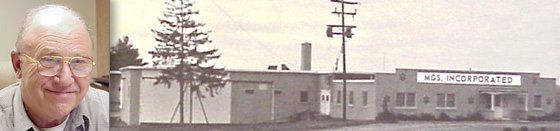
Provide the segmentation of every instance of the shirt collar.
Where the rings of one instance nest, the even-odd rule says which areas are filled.
[[[70,113],[69,122],[66,126],[66,129],[73,129],[80,128],[84,128],[84,126],[89,125],[89,114],[84,112],[88,112],[88,109],[84,106],[87,101],[85,100],[84,100]]]
[[[14,129],[18,131],[26,131],[30,129],[39,130],[39,128],[34,125],[28,116],[24,107],[21,94],[21,89],[16,89],[14,98],[13,103],[14,101]],[[72,110],[68,119],[68,122],[65,128],[66,129],[75,129],[85,124],[85,121],[89,121],[84,119],[89,119],[89,114],[85,113],[89,110],[85,107],[87,100],[84,98],[80,104],[74,109]],[[84,125],[89,125],[89,123],[87,123]]]
[[[28,116],[25,110],[22,99],[21,93],[21,89],[16,89],[14,98],[13,102],[14,102],[14,124],[14,129],[20,131],[25,131],[31,128],[37,129],[32,122]]]

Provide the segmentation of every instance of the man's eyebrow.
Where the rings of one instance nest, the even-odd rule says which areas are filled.
[[[48,47],[44,47],[46,48],[40,49],[39,56],[56,55],[60,55],[57,53],[52,49]]]
[[[56,53],[58,52],[54,49],[50,47],[45,47],[41,49],[40,48],[40,52],[38,52],[39,57],[46,56],[63,56],[59,53]],[[86,53],[78,52],[80,53],[75,53],[70,55],[72,56],[64,56],[67,57],[81,57],[92,58],[91,56]]]
[[[91,58],[93,59],[93,57],[85,54],[83,53],[78,53],[80,54],[75,54],[72,56],[77,57]]]

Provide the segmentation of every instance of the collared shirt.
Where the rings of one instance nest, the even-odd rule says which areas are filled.
[[[68,116],[66,116],[64,121],[60,124],[54,127],[46,128],[42,128],[42,130],[47,131],[63,131],[65,127],[68,120]]]
[[[108,92],[89,87],[89,89],[86,95],[78,106],[71,111],[64,130],[67,131],[104,131],[109,130],[109,97]],[[21,91],[19,83],[17,83],[0,90],[0,131],[40,131],[32,122],[25,111],[21,95]]]

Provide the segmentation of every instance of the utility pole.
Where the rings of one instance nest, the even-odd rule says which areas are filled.
[[[352,38],[353,32],[352,34],[351,29],[356,28],[356,26],[350,26],[345,24],[345,16],[350,14],[353,18],[356,14],[356,8],[353,13],[349,12],[345,12],[345,5],[347,4],[352,5],[359,4],[356,2],[348,2],[344,0],[331,0],[331,2],[340,3],[341,7],[341,11],[339,13],[335,7],[335,11],[331,12],[340,16],[341,16],[341,25],[327,25],[327,36],[329,37],[333,37],[333,33],[335,35],[342,35],[342,53],[343,59],[342,57],[343,65],[343,76],[342,74],[343,80],[343,101],[342,114],[343,120],[346,120],[346,112],[347,104],[346,99],[347,89],[346,84],[347,86],[347,81],[346,74],[347,76],[346,67],[346,52],[345,41],[346,37],[348,38]],[[339,28],[342,30],[339,32],[333,32],[333,28]]]

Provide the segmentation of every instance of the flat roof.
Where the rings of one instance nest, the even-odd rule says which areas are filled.
[[[452,73],[472,73],[491,74],[507,74],[511,75],[530,74],[534,74],[539,75],[539,73],[538,72],[522,71],[505,71],[487,70],[482,70],[478,69],[474,70],[452,69],[424,69],[406,68],[397,68],[394,70],[409,70],[427,72],[433,72]]]
[[[395,68],[395,72],[368,72],[360,71],[362,72],[355,71],[351,71],[347,72],[347,78],[365,79],[369,78],[373,75],[374,78],[376,74],[394,74],[398,70],[408,70],[426,72],[432,72],[453,73],[470,73],[493,74],[507,74],[511,75],[530,74],[541,75],[537,72],[521,71],[500,71],[478,70],[480,69],[474,70],[452,69],[433,69],[411,68]],[[310,70],[312,71],[296,70],[270,70],[262,69],[264,70],[241,69],[225,69],[226,72],[234,72],[257,73],[286,73],[309,74],[334,74],[336,79],[340,79],[342,72],[338,71],[316,71]],[[125,69],[132,70],[152,70],[163,69],[160,67],[156,68],[149,66],[128,66],[118,69],[121,70]],[[540,77],[547,79],[555,79],[557,78],[551,77]]]
[[[227,69],[224,71],[229,72],[234,72],[251,73],[291,73],[308,74],[328,74],[333,72],[312,71],[294,70],[258,70],[240,69]]]

